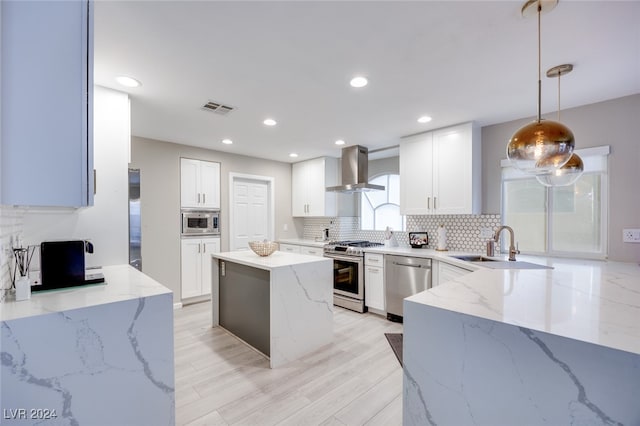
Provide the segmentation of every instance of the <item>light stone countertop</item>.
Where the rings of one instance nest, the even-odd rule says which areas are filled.
[[[262,257],[249,250],[240,251],[217,253],[210,254],[214,258],[245,265],[265,270],[273,270],[279,268],[288,267],[300,264],[305,264],[319,262],[333,262],[333,260],[328,258],[318,256],[276,251],[269,256]]]
[[[515,269],[501,270],[478,267],[476,271],[405,299],[407,303],[415,303],[509,324],[620,350],[640,354],[640,266],[635,263],[629,263],[551,258],[518,255],[518,259],[551,266],[555,269],[535,270],[521,270]]]
[[[6,300],[5,303],[0,304],[0,321],[6,321],[23,318],[95,306],[164,294],[172,294],[170,290],[151,278],[132,267],[128,265],[105,266],[101,270],[105,277],[105,283],[72,287],[32,293],[31,298],[23,301]]]

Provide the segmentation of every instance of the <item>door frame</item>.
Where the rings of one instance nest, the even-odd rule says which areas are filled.
[[[275,180],[274,177],[256,175],[243,173],[229,172],[229,196],[228,200],[229,222],[229,249],[231,252],[231,244],[234,233],[235,224],[234,221],[234,204],[235,194],[234,185],[237,180],[252,180],[267,184],[267,199],[269,204],[268,208],[269,216],[267,224],[268,239],[273,240],[275,239],[275,210],[274,187]]]

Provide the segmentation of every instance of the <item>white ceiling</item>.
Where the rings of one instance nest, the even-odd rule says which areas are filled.
[[[100,1],[95,4],[95,83],[131,93],[133,135],[287,162],[327,155],[340,157],[340,147],[333,145],[336,138],[375,149],[398,144],[401,136],[473,120],[483,126],[535,115],[537,94],[537,19],[520,17],[520,1],[133,1]],[[562,109],[640,93],[640,1],[561,1],[553,11],[542,16],[543,114],[557,109],[557,81],[544,77],[545,69],[564,63],[572,63],[575,71],[562,78]],[[200,109],[209,99],[236,107],[228,116],[222,116]],[[136,78],[144,84],[135,90],[121,87],[113,79],[122,73]],[[366,75],[371,83],[361,90],[349,87],[349,79],[356,74]],[[261,123],[266,116],[275,118],[279,125],[269,128]],[[426,113],[434,118],[430,124],[420,124],[415,120]],[[235,141],[231,147],[220,143],[225,137]],[[289,158],[290,151],[300,154],[296,160]]]

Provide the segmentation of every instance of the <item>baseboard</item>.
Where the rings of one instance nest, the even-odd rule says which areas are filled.
[[[174,303],[173,308],[175,309],[173,310],[180,309],[184,306],[183,305],[180,301],[179,303]]]

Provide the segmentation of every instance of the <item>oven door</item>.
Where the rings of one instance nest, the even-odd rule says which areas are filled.
[[[334,262],[333,266],[334,278],[334,294],[340,295],[360,300],[364,300],[364,270],[362,257],[356,257],[335,255],[324,255],[327,257],[332,258]]]

